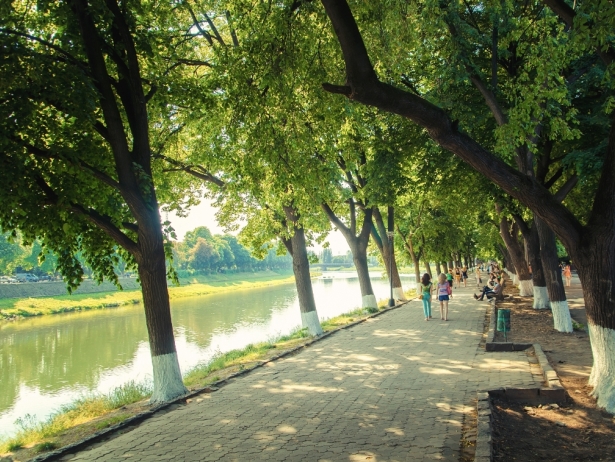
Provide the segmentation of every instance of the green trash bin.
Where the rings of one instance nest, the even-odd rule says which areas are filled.
[[[499,309],[497,317],[497,331],[503,332],[505,336],[505,340],[507,341],[507,333],[511,331],[510,316],[510,309]]]
[[[510,332],[510,309],[498,309],[497,324],[497,330],[501,332]]]

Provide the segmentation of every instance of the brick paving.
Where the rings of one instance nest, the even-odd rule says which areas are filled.
[[[214,393],[202,395],[187,405],[178,405],[145,421],[132,430],[62,459],[78,461],[246,461],[257,460],[280,461],[391,461],[458,460],[463,414],[469,411],[478,390],[507,386],[532,387],[541,385],[532,371],[525,352],[487,353],[479,347],[487,303],[474,301],[471,287],[454,291],[448,322],[440,321],[436,303],[432,301],[434,320],[424,322],[421,301],[413,301],[399,308],[330,336],[295,355],[277,361],[233,381]]]

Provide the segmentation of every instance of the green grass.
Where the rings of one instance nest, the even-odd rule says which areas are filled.
[[[0,440],[0,453],[12,452],[25,446],[36,444],[40,446],[55,444],[44,440],[59,436],[68,429],[87,422],[109,413],[126,405],[140,401],[147,398],[152,394],[149,386],[139,383],[129,382],[105,394],[95,395],[79,399],[69,405],[64,406],[45,421],[37,423],[32,416],[28,415],[18,420],[17,425],[21,428],[15,436]],[[126,419],[128,414],[119,421]],[[40,449],[42,451],[51,449]]]
[[[110,427],[119,423],[125,420],[129,417],[130,417],[130,414],[126,413],[125,413],[118,415],[107,418],[102,420],[95,425],[96,430],[101,430]]]
[[[57,447],[56,443],[47,441],[48,442],[43,442],[35,445],[34,448],[34,452],[38,453],[50,451],[56,449]]]
[[[574,331],[586,331],[586,327],[584,324],[580,323],[577,322],[573,320],[572,322],[572,326]]]

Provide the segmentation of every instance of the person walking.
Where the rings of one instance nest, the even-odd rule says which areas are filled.
[[[451,289],[453,288],[453,276],[451,272],[452,270],[452,268],[450,268],[445,275],[446,278],[449,284]]]
[[[568,264],[564,267],[563,271],[563,275],[565,279],[566,288],[567,287],[571,287],[571,276],[572,278],[571,272],[571,268],[570,264]]]
[[[438,283],[437,287],[438,299],[440,303],[440,308],[441,320],[448,321],[448,305],[450,297],[452,297],[452,291],[450,283],[447,279],[447,276],[442,273],[438,277]]]
[[[468,270],[467,266],[464,266],[461,271],[462,281],[463,279],[464,288],[467,287],[468,271]]]
[[[433,288],[433,283],[431,282],[431,278],[429,274],[425,273],[422,278],[421,282],[422,300],[424,313],[425,317],[425,322],[432,318],[431,313],[431,300]]]
[[[462,273],[461,275],[461,271],[459,267],[455,267],[454,271],[454,275],[455,289],[456,289],[460,288]]]
[[[477,267],[475,272],[476,276],[476,281],[477,287],[480,287],[482,282],[481,276],[481,272],[480,268]]]

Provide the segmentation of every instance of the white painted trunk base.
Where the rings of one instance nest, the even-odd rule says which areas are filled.
[[[370,295],[366,295],[362,297],[362,308],[377,308],[377,301],[375,295],[371,294]]]
[[[592,324],[588,324],[588,328],[593,357],[593,365],[589,380],[589,383],[594,389],[592,393],[597,400],[598,407],[603,408],[611,414],[615,414],[615,330],[598,326]]]
[[[523,297],[529,297],[533,296],[533,282],[530,278],[529,280],[519,280],[519,295]]]
[[[572,321],[570,314],[568,303],[567,301],[563,301],[555,302],[551,301],[550,303],[553,317],[554,328],[560,332],[569,333],[573,332]]]
[[[313,336],[319,336],[323,334],[323,332],[318,316],[317,312],[316,310],[308,312],[301,312],[302,326],[303,328],[307,328],[310,335]]]
[[[517,275],[514,273],[512,273],[512,277],[513,285],[517,285],[519,282]]]
[[[393,289],[393,293],[394,299],[399,300],[406,301],[407,299],[402,288],[403,287],[394,287]]]
[[[188,393],[188,389],[184,386],[176,353],[169,353],[169,354],[152,357],[154,389],[149,403],[161,403],[166,402]]]
[[[533,306],[534,309],[547,309],[549,306],[549,300],[547,287],[535,286],[534,285],[533,290],[534,301]]]

